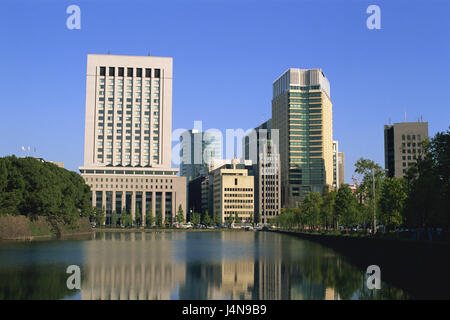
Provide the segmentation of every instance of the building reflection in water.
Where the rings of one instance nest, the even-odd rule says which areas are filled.
[[[318,244],[283,235],[263,232],[152,232],[148,233],[97,233],[97,240],[85,242],[85,263],[86,277],[82,283],[81,299],[252,299],[257,300],[300,299],[341,299],[406,298],[402,291],[385,286],[388,290],[374,295],[364,290],[365,279],[363,272],[348,264],[344,258],[333,251]]]
[[[98,233],[95,241],[86,242],[85,253],[87,257],[86,274],[87,279],[83,283],[81,290],[81,299],[127,299],[153,300],[170,299],[172,291],[179,285],[184,283],[186,266],[182,263],[174,263],[169,233],[158,233]]]

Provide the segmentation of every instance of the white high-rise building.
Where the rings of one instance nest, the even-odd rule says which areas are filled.
[[[185,212],[186,195],[185,178],[177,176],[178,169],[171,168],[172,97],[172,57],[97,55],[89,54],[87,64],[85,142],[84,165],[79,171],[93,190],[92,202],[94,206],[105,208],[108,218],[113,210],[119,212],[124,208],[134,218],[138,209],[143,221],[150,207],[153,215],[160,211],[168,221],[172,221],[180,204]]]

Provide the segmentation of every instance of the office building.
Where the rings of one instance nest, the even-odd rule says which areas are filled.
[[[213,184],[213,213],[212,217],[223,222],[228,222],[230,218],[235,218],[236,216],[243,222],[251,220],[254,218],[254,177],[248,175],[248,169],[243,168],[239,168],[238,161],[237,159],[233,159],[232,165],[225,165],[213,171],[213,175],[214,179]]]
[[[272,127],[279,130],[279,149],[281,163],[282,203],[283,207],[297,207],[308,193],[312,191],[323,193],[324,189],[330,189],[333,183],[332,126],[332,102],[330,96],[330,85],[328,80],[321,69],[289,69],[273,82],[272,117]]]
[[[344,154],[343,152],[339,152],[339,145],[338,141],[333,141],[333,187],[336,191],[339,188],[341,184],[345,183],[344,173]]]
[[[339,186],[345,183],[345,160],[344,153],[342,152],[338,152],[338,177],[338,189],[339,187]]]
[[[385,125],[384,128],[385,164],[385,168],[389,177],[395,177],[399,178],[404,176],[409,166],[416,162],[417,158],[423,152],[422,145],[423,140],[428,138],[428,122],[405,122],[403,123],[396,123],[392,125]]]
[[[180,168],[180,175],[186,177],[188,182],[197,177],[208,172],[208,169],[214,159],[222,159],[222,136],[220,132],[212,130],[203,132],[194,129],[186,131],[180,135],[180,161],[181,159]]]
[[[106,223],[109,223],[113,211],[120,213],[123,208],[135,219],[135,213],[139,212],[144,223],[146,213],[151,210],[153,217],[159,211],[167,222],[172,222],[179,205],[186,214],[186,179],[177,175],[178,169],[171,168],[172,97],[172,58],[162,57],[138,56],[90,55],[87,60],[85,139],[84,164],[79,170],[92,191],[92,205],[106,210]]]
[[[252,161],[253,165],[251,170],[249,170],[249,175],[254,175],[255,192],[254,196],[255,200],[255,221],[263,223],[267,223],[272,219],[279,215],[281,208],[281,183],[280,160],[280,156],[277,150],[278,140],[278,131],[272,129],[272,121],[270,119],[254,129],[247,135],[243,139],[243,156],[246,161]]]

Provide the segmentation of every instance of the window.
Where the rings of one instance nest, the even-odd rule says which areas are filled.
[[[106,71],[106,67],[100,67],[100,76],[105,76]]]
[[[151,69],[150,68],[146,68],[145,71],[145,76],[146,78],[150,78],[151,76]]]
[[[160,69],[156,69],[155,68],[154,73],[155,78],[160,78]]]
[[[127,76],[129,77],[133,77],[133,68],[127,68]]]
[[[115,68],[113,67],[109,67],[109,76],[115,76]]]
[[[136,71],[136,76],[138,77],[142,77],[142,68],[137,68]]]
[[[118,76],[123,77],[124,75],[124,68],[123,67],[119,67],[118,70]]]

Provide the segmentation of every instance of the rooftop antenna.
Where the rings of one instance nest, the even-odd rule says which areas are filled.
[[[406,111],[405,112],[405,122],[407,122]]]
[[[391,118],[389,116],[389,119],[388,124],[391,125]]]

